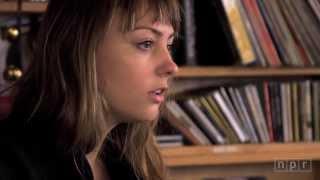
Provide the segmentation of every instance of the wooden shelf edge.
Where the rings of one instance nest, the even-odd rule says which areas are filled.
[[[22,11],[26,13],[41,13],[45,12],[47,5],[47,3],[43,2],[24,2],[22,5]]]
[[[178,78],[203,78],[207,77],[220,78],[224,78],[247,77],[268,77],[279,76],[277,77],[286,76],[311,76],[320,75],[320,68],[314,67],[306,67],[302,68],[292,67],[267,68],[261,67],[205,67],[207,66],[199,67],[193,67],[181,66],[179,70],[175,77]]]
[[[168,167],[197,166],[214,165],[232,165],[237,164],[260,163],[271,163],[277,160],[299,160],[303,159],[310,160],[320,160],[320,143],[274,143],[270,144],[252,144],[230,145],[204,146],[194,146],[171,148],[165,148],[161,150],[162,155],[164,159],[165,163]]]
[[[22,12],[25,13],[42,13],[46,10],[47,4],[48,3],[40,2],[23,2],[22,5]],[[16,13],[17,11],[17,3],[15,2],[0,2],[0,13]]]
[[[0,12],[2,13],[6,13],[15,12],[17,10],[17,6],[15,2],[0,2]]]

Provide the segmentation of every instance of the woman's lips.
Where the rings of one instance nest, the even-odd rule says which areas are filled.
[[[165,99],[165,94],[166,88],[159,88],[159,89],[149,92],[149,95],[152,101],[153,102],[157,104],[158,104],[162,103]]]

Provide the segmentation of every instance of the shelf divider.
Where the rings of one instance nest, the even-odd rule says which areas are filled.
[[[269,68],[261,67],[200,67],[193,67],[181,66],[175,78],[201,78],[208,77],[222,78],[245,77],[270,77],[275,76],[279,77],[290,76],[313,76],[320,75],[320,68],[312,67],[302,67],[304,68],[290,67]]]

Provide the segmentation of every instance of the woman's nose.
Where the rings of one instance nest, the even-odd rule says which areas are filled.
[[[175,75],[178,71],[178,67],[176,63],[174,61],[170,52],[166,49],[167,50],[162,51],[160,58],[161,58],[161,63],[158,67],[157,70],[157,74],[161,76],[169,77]]]

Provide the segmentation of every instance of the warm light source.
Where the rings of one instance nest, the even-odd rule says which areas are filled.
[[[17,38],[19,35],[20,34],[18,29],[15,27],[9,27],[7,30],[7,35],[8,35],[13,38]]]
[[[18,79],[22,76],[22,70],[19,68],[12,65],[9,65],[5,70],[3,75],[5,80],[10,81],[14,81]]]

